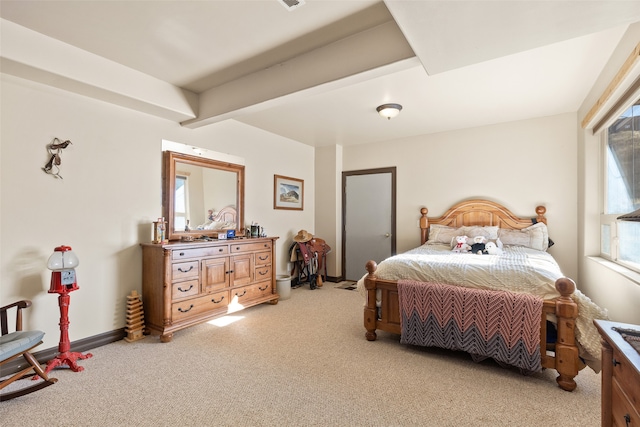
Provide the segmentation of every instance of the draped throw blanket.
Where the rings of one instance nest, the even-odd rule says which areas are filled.
[[[422,346],[434,346],[454,350],[460,350],[470,353],[475,361],[490,357],[498,362],[518,367],[524,371],[541,372],[540,337],[540,326],[543,303],[541,298],[526,294],[483,290],[407,280],[398,280],[398,291],[401,314],[401,343]]]

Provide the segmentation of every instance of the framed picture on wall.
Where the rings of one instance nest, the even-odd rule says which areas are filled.
[[[274,175],[274,209],[303,210],[304,204],[304,180],[278,175]]]

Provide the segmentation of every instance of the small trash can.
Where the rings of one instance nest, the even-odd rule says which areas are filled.
[[[290,298],[291,290],[291,276],[287,275],[276,275],[276,290],[280,297],[280,300],[285,300]]]

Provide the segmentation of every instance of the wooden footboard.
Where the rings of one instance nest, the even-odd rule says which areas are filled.
[[[365,288],[367,291],[367,298],[364,313],[364,324],[367,331],[365,335],[368,341],[372,341],[376,340],[377,336],[375,331],[378,329],[397,334],[401,334],[400,315],[400,310],[398,294],[397,281],[380,280],[376,279],[374,273],[378,265],[373,261],[369,261],[366,266],[369,273],[365,279]],[[377,309],[376,296],[379,289],[381,293],[381,302],[382,306],[379,314]]]
[[[575,377],[584,366],[579,357],[575,336],[575,323],[578,313],[578,307],[570,297],[576,288],[575,284],[570,278],[561,278],[556,281],[555,286],[561,296],[544,302],[540,325],[540,338],[541,364],[543,368],[552,368],[558,372],[557,383],[563,390],[572,391],[576,388]],[[366,304],[364,310],[364,324],[366,331],[366,339],[373,342],[377,337],[376,330],[380,330],[401,335],[400,314],[397,281],[376,279],[375,272],[377,265],[375,261],[369,261],[366,266],[368,273],[364,282],[367,293]],[[557,341],[553,343],[547,343],[547,314],[555,315],[557,322]],[[381,304],[379,310],[376,301],[379,290]]]

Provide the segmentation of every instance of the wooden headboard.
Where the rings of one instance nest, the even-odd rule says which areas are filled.
[[[535,210],[537,216],[533,217],[518,217],[502,205],[491,201],[480,199],[474,199],[461,202],[453,206],[442,216],[433,218],[427,217],[428,208],[421,208],[420,229],[421,227],[421,244],[424,244],[428,238],[428,232],[430,224],[436,224],[454,227],[468,226],[472,225],[483,226],[496,226],[507,229],[522,229],[532,225],[535,222],[540,222],[547,223],[545,215],[547,209],[543,206],[537,206]]]
[[[231,222],[236,223],[237,213],[235,207],[231,206],[227,206],[220,210],[213,219],[213,221],[220,222]]]

